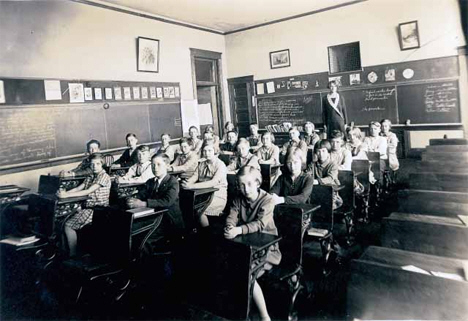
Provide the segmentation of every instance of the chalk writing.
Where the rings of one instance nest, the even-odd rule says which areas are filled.
[[[453,82],[447,82],[445,83],[433,84],[426,87],[424,97],[425,109],[427,113],[448,113],[457,108],[458,106],[458,89]]]
[[[368,90],[364,90],[364,94],[365,96],[364,101],[369,101],[388,100],[395,96],[394,95],[396,90],[396,88],[392,87],[394,88],[385,88]]]

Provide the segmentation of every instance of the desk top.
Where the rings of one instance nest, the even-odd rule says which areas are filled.
[[[181,188],[181,190],[188,191],[193,191],[196,195],[201,194],[209,193],[218,191],[220,189],[216,188]]]
[[[118,188],[128,188],[141,186],[147,184],[144,182],[126,182],[122,183],[115,183],[115,186]]]
[[[301,209],[306,212],[314,212],[320,209],[321,207],[321,205],[317,204],[280,204],[276,206],[281,209],[282,208],[288,208]]]
[[[10,194],[14,194],[23,193],[30,190],[29,188],[25,188],[14,185],[3,185],[5,186],[0,186],[0,197],[4,197],[10,195]]]
[[[231,240],[226,241],[231,241],[236,243],[245,245],[249,247],[254,251],[258,251],[268,247],[280,241],[282,237],[264,233],[251,233],[249,234],[240,235],[235,238]]]
[[[79,202],[85,201],[89,199],[89,196],[68,197],[64,198],[60,198],[55,195],[42,195],[42,197],[50,199],[56,199],[59,205],[63,204]]]

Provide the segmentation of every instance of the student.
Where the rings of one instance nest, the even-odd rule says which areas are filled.
[[[190,146],[192,151],[199,155],[200,155],[202,144],[203,146],[203,140],[198,137],[199,132],[197,127],[195,126],[191,126],[189,129],[189,137],[188,142]]]
[[[147,145],[142,145],[138,147],[136,152],[138,161],[135,165],[131,166],[126,175],[117,178],[118,183],[144,183],[150,179],[154,177],[151,167],[150,156],[150,149]]]
[[[331,146],[331,151],[330,155],[331,161],[338,165],[338,170],[351,170],[352,162],[352,155],[350,151],[343,147],[343,136],[344,136],[342,132],[338,130],[334,130],[331,134],[331,140],[330,138]]]
[[[375,121],[371,121],[369,125],[369,130],[370,136],[364,138],[364,143],[368,152],[380,152],[380,170],[383,174],[386,168],[385,160],[387,159],[387,139],[379,135],[381,130],[381,124]]]
[[[275,139],[274,134],[270,132],[267,132],[262,135],[262,147],[257,150],[257,156],[259,164],[267,164],[276,165],[280,164],[279,155],[280,151],[278,146],[274,145]],[[271,187],[281,175],[281,171],[278,167],[272,174],[270,185],[271,183]]]
[[[261,139],[261,135],[259,134],[258,133],[258,125],[256,124],[251,124],[250,127],[250,131],[251,135],[247,138],[249,142],[253,152],[255,153],[262,145]]]
[[[194,151],[192,151],[187,138],[181,138],[179,142],[180,149],[181,153],[177,154],[176,158],[169,167],[169,171],[182,171],[183,173],[182,178],[188,178],[192,176],[194,171],[197,167],[199,158],[197,153]]]
[[[304,169],[306,164],[307,158],[307,152],[308,148],[306,143],[302,140],[300,138],[300,134],[297,128],[296,127],[292,127],[289,131],[289,135],[290,139],[288,142],[283,145],[281,153],[282,155],[287,157],[290,152],[296,148],[298,148],[302,151],[303,155],[303,167]]]
[[[353,158],[354,159],[367,160],[367,152],[366,154],[367,149],[366,145],[363,143],[362,139],[363,139],[361,130],[357,127],[347,127],[346,132],[347,141],[345,145],[345,148],[350,151]]]
[[[348,121],[347,118],[346,105],[343,96],[338,93],[338,85],[335,81],[331,81],[327,84],[330,91],[323,99],[323,116],[324,130],[327,134],[327,138],[329,139],[333,130],[340,130],[341,132],[345,132],[345,125]]]
[[[121,156],[113,165],[120,165],[125,167],[130,166],[131,166],[138,163],[137,150],[137,146],[138,140],[135,134],[129,132],[126,136],[126,143],[128,148],[127,148]]]
[[[261,232],[274,235],[278,235],[278,231],[275,224],[273,215],[275,204],[272,196],[259,188],[263,179],[259,170],[250,166],[245,166],[240,169],[236,175],[240,189],[241,195],[234,200],[227,218],[224,233],[225,238],[232,239],[239,235]],[[253,299],[259,311],[261,320],[270,320],[262,290],[256,280],[253,289]],[[281,260],[281,253],[277,243],[268,249],[266,260],[265,269],[271,269],[272,265],[278,265]]]
[[[314,179],[312,175],[302,171],[302,150],[296,149],[288,155],[286,162],[288,169],[287,173],[281,175],[272,188],[270,192],[273,194],[276,204],[280,204],[284,203],[289,204],[304,204],[309,200],[314,184]]]
[[[203,146],[202,151],[204,159],[200,161],[194,175],[186,181],[181,182],[181,186],[186,189],[199,188],[215,188],[219,189],[214,194],[212,201],[206,210],[200,215],[199,220],[201,227],[209,227],[208,216],[219,216],[223,211],[227,202],[227,172],[226,165],[215,155],[215,148],[212,143],[208,143]]]
[[[318,161],[312,165],[314,169],[315,179],[314,184],[320,185],[335,186],[340,185],[338,178],[338,174],[339,170],[337,165],[331,161],[330,155],[331,149],[331,143],[327,140],[323,140],[318,143],[318,148],[316,148],[316,152]],[[333,195],[333,209],[339,208],[343,203],[343,201],[336,191]]]
[[[161,154],[163,153],[167,155],[169,158],[171,163],[174,159],[174,158],[176,150],[174,146],[170,145],[171,136],[167,133],[163,133],[161,136],[161,146],[157,153],[157,154]]]
[[[397,148],[399,141],[395,133],[390,131],[392,124],[389,119],[385,119],[381,121],[381,126],[382,132],[379,134],[387,139],[387,154],[388,158],[389,166],[392,171],[397,171],[399,168],[399,162],[396,154]]]
[[[154,238],[162,234],[175,233],[182,231],[185,226],[179,204],[179,183],[176,177],[168,174],[168,169],[170,161],[166,154],[155,154],[151,160],[151,166],[154,178],[147,181],[144,189],[138,194],[136,198],[129,198],[126,205],[130,208],[146,207],[155,208],[161,208],[168,209],[168,216],[164,215],[161,225],[152,237]]]
[[[226,142],[220,146],[220,154],[227,155],[233,155],[235,154],[237,150],[237,146],[238,136],[236,132],[235,131],[231,131],[227,133],[227,142]]]
[[[315,126],[312,122],[308,121],[304,124],[304,129],[305,133],[302,139],[306,144],[309,150],[310,149],[314,149],[317,142],[320,141],[320,137],[315,131]]]
[[[227,121],[225,124],[224,129],[224,133],[222,138],[220,142],[221,143],[225,143],[227,140],[227,133],[231,131],[235,131],[235,127],[233,123],[231,121]]]
[[[86,148],[88,156],[74,169],[70,171],[61,171],[59,175],[63,177],[86,176],[94,174],[91,168],[91,158],[93,154],[100,152],[100,141],[93,139],[86,143]]]
[[[208,125],[205,129],[204,133],[211,133],[215,143],[215,148],[216,146],[219,150],[220,144],[220,137],[215,134],[214,129],[212,125]]]
[[[69,251],[70,256],[75,256],[77,248],[77,235],[76,231],[82,228],[83,226],[92,222],[93,208],[95,206],[108,206],[111,183],[110,177],[103,168],[104,164],[104,160],[100,154],[94,154],[89,157],[89,167],[94,175],[88,176],[82,184],[75,188],[68,191],[59,190],[56,195],[60,198],[65,198],[83,196],[89,196],[89,198],[86,202],[85,206],[66,220],[64,232],[68,243]]]
[[[234,172],[244,166],[248,165],[256,168],[260,170],[259,160],[258,160],[257,156],[250,153],[250,145],[248,140],[242,137],[237,144],[237,152],[236,157],[231,159],[230,163],[227,168],[228,172]]]

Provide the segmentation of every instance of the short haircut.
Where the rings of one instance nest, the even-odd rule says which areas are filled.
[[[332,139],[339,138],[343,139],[344,138],[344,134],[339,130],[333,130],[330,136],[331,136],[330,138]]]
[[[303,151],[299,148],[295,148],[289,152],[286,161],[294,160],[292,159],[296,160],[296,159],[302,162],[304,157]]]
[[[242,167],[237,171],[236,178],[238,181],[240,177],[246,176],[253,177],[257,182],[259,186],[260,187],[262,183],[262,176],[260,170],[252,166],[247,165]]]
[[[162,158],[167,165],[171,164],[170,163],[170,159],[168,155],[164,153],[156,153],[156,154],[152,156],[151,161],[152,162],[157,158]]]
[[[138,146],[136,150],[142,152],[149,152],[150,150],[149,146],[145,145],[142,145]]]
[[[304,129],[306,125],[311,125],[314,130],[315,128],[315,126],[313,122],[309,121],[307,121],[304,125]]]
[[[357,127],[347,127],[347,130],[346,128],[347,135],[351,135],[352,133],[360,139],[362,139],[362,134],[361,130]]]
[[[189,143],[189,139],[185,137],[182,137],[179,141],[179,145],[183,144],[184,143],[190,144]]]
[[[94,154],[89,157],[89,161],[96,160],[100,160],[102,165],[106,165],[105,160],[102,154],[100,153],[96,153]]]
[[[195,126],[190,126],[189,128],[189,132],[193,129],[194,129],[198,132],[199,131],[197,127]]]
[[[262,134],[262,138],[267,135],[269,135],[271,138],[272,143],[276,142],[275,141],[275,137],[273,133],[268,131]]]
[[[382,126],[384,123],[388,123],[390,128],[392,127],[392,123],[391,120],[387,119],[382,119],[384,120],[380,120],[382,121],[380,122]]]
[[[100,147],[101,145],[99,141],[95,139],[93,139],[89,140],[86,144],[86,146],[87,150],[88,150],[91,144],[97,144],[100,149]]]
[[[168,133],[162,133],[161,136],[161,140],[162,138],[162,137],[167,136],[170,138],[171,138],[171,135]]]
[[[228,132],[227,133],[228,136],[230,133],[234,133],[236,136],[237,138],[238,134],[237,131],[232,130]]]
[[[329,89],[331,89],[331,86],[334,85],[338,87],[339,87],[338,83],[334,80],[330,81],[329,80],[327,87]]]
[[[240,145],[244,146],[248,146],[246,147],[250,148],[250,144],[248,140],[245,138],[240,138],[237,143],[236,149],[238,149]]]
[[[328,152],[331,152],[331,144],[329,140],[325,139],[326,140],[322,140],[317,144],[318,148],[319,149],[323,149],[323,148],[327,149]]]
[[[369,127],[373,126],[373,125],[379,128],[381,128],[381,124],[379,122],[375,121],[371,121],[369,124]]]
[[[135,137],[133,138],[138,139],[136,135],[133,133],[129,133],[126,135],[126,139],[128,139],[130,137]]]

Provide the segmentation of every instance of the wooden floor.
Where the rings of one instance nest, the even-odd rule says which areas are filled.
[[[162,277],[159,281],[131,291],[117,304],[107,305],[103,302],[86,302],[77,306],[70,301],[64,302],[64,296],[58,296],[55,290],[46,284],[39,284],[39,291],[32,290],[10,298],[2,303],[2,320],[19,320],[23,319],[36,320],[172,320],[223,320],[223,319],[189,304],[180,297],[178,286],[167,282]],[[306,244],[304,250],[304,277],[306,288],[302,295],[298,298],[297,305],[300,320],[346,320],[346,291],[349,274],[349,266],[350,260],[358,258],[369,245],[379,245],[381,219],[397,209],[396,198],[385,203],[374,216],[371,223],[358,225],[355,245],[347,248],[343,243],[339,252],[339,258],[331,267],[330,275],[324,276],[320,262],[320,248],[314,244]],[[403,188],[407,186],[409,173],[417,161],[413,159],[401,160],[401,168],[398,175],[398,185]],[[163,276],[166,272],[162,269],[153,273]],[[253,310],[252,320],[258,320],[257,312]],[[268,303],[274,305],[279,303],[269,301]],[[70,289],[71,294],[77,289]]]

